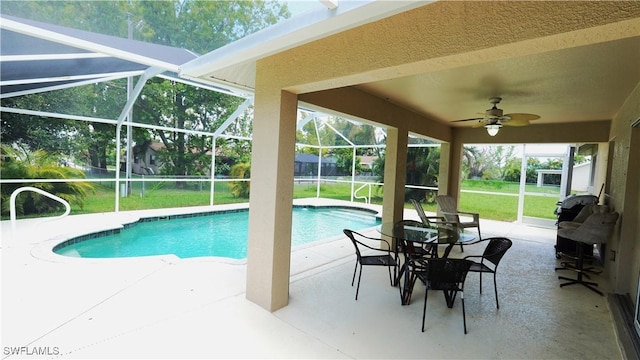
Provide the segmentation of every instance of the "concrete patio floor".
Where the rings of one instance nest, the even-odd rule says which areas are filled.
[[[401,306],[398,288],[389,286],[387,271],[382,268],[364,268],[358,302],[354,300],[355,290],[351,285],[355,256],[352,245],[343,236],[292,250],[290,296],[289,306],[271,313],[245,299],[245,262],[206,258],[180,260],[171,256],[128,259],[80,259],[57,256],[48,250],[54,244],[89,225],[109,227],[127,217],[135,218],[138,214],[123,212],[115,214],[80,215],[36,225],[36,220],[19,220],[16,237],[7,221],[2,222],[2,358],[103,358],[338,358],[361,359],[380,358],[605,359],[622,359],[606,298],[580,286],[560,288],[554,250],[555,230],[518,224],[482,220],[483,237],[506,236],[515,241],[500,265],[498,283],[501,309],[496,310],[491,277],[487,275],[483,294],[479,293],[478,274],[469,274],[465,289],[468,335],[463,334],[460,300],[449,310],[439,292],[430,292],[425,333],[420,330],[425,287],[417,283],[411,305]],[[457,257],[482,252],[482,245],[454,249],[451,256]],[[601,276],[594,278],[605,292],[609,289]],[[406,218],[415,218],[413,211],[406,211]],[[367,232],[378,237],[374,228]]]

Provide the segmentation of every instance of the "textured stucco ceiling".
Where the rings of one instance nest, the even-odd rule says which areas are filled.
[[[627,97],[640,80],[640,36],[620,40],[467,66],[357,85],[358,88],[420,113],[428,114],[444,122],[476,117],[478,113],[490,108],[489,98],[497,96],[504,98],[499,106],[507,113],[532,113],[542,116],[536,123],[545,123],[602,120],[611,119]],[[455,123],[454,126],[468,126],[472,123]]]

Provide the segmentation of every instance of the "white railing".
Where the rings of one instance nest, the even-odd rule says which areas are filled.
[[[33,191],[57,201],[61,203],[65,206],[65,211],[62,215],[44,220],[49,221],[58,219],[62,218],[66,216],[71,212],[71,208],[69,203],[65,200],[57,196],[35,187],[27,187],[29,186],[16,189],[10,196],[10,217],[12,232],[14,235],[16,232],[16,209],[15,202],[17,195],[24,191]]]
[[[353,197],[356,199],[363,199],[367,205],[371,203],[372,189],[372,185],[376,185],[373,183],[365,183],[353,191]],[[360,195],[359,197],[358,192],[361,190],[365,188],[366,187],[368,187],[368,196]]]

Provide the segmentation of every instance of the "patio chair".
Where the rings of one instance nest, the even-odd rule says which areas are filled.
[[[343,231],[346,236],[350,239],[354,246],[357,257],[352,282],[352,286],[354,285],[356,273],[359,265],[360,265],[360,271],[359,273],[355,300],[358,300],[359,289],[362,272],[362,268],[365,266],[383,266],[388,267],[390,283],[392,287],[394,284],[391,273],[391,268],[394,267],[394,273],[396,273],[398,264],[397,259],[392,253],[390,243],[383,239],[369,237],[348,229],[344,229]],[[387,247],[386,249],[377,248],[365,243],[364,241],[379,241],[386,243]],[[369,249],[375,253],[375,255],[363,255],[361,249],[362,248]]]
[[[432,223],[433,222],[444,222],[446,221],[444,217],[438,216],[427,216],[421,204],[418,200],[414,199],[410,199],[410,200],[420,219],[423,223],[428,225]]]
[[[461,229],[458,221],[450,221],[444,217],[440,216],[427,216],[421,204],[418,200],[414,199],[410,199],[413,206],[418,214],[419,217],[423,223],[432,226],[436,226],[439,228],[439,232],[442,238],[443,242],[454,242],[458,239],[450,239],[454,233],[457,235],[457,231]],[[464,245],[460,244],[461,251],[463,251],[463,246]],[[450,240],[445,240],[445,238]]]
[[[478,234],[478,240],[482,240],[480,229],[479,214],[477,213],[462,211],[458,210],[456,201],[451,195],[437,195],[436,200],[441,212],[447,221],[457,223],[462,229],[469,228],[477,228]],[[471,217],[471,221],[462,220],[460,216]]]
[[[494,281],[494,290],[496,301],[496,306],[499,310],[499,305],[497,285],[496,277],[498,265],[508,249],[512,246],[512,242],[510,239],[502,237],[494,237],[485,239],[480,242],[489,241],[482,255],[470,255],[463,258],[474,262],[469,270],[471,272],[479,272],[480,281],[480,293],[482,293],[482,273],[492,273]],[[472,259],[477,259],[480,261],[475,261]]]
[[[436,243],[419,244],[411,241],[405,241],[406,237],[403,235],[394,239],[396,256],[399,266],[401,259],[399,254],[403,254],[404,261],[396,274],[394,269],[394,277],[396,286],[400,282],[410,259],[424,258],[434,257],[438,257],[438,244]],[[411,226],[419,228],[426,227],[422,222],[413,220],[402,220],[394,224],[394,229],[393,233],[397,235],[404,234],[405,226]],[[403,303],[409,300],[405,300],[402,289],[401,290],[401,299]]]
[[[411,269],[411,283],[414,284],[416,279],[420,279],[426,285],[423,309],[422,326],[422,332],[424,332],[426,317],[427,302],[429,290],[436,290],[443,291],[448,308],[452,308],[457,294],[459,291],[462,307],[464,333],[467,333],[465,308],[464,299],[464,283],[468,272],[473,262],[464,259],[442,258],[436,258],[425,261],[417,261],[412,264]]]

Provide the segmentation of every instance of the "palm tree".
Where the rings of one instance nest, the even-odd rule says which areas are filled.
[[[3,144],[1,148],[2,154],[0,161],[1,170],[0,174],[3,179],[72,179],[85,178],[85,174],[81,170],[61,165],[60,158],[43,150],[31,151],[25,147],[17,146],[13,147]],[[55,195],[67,201],[71,204],[83,208],[84,200],[90,191],[93,191],[93,186],[87,182],[43,182],[41,183],[31,183],[30,185]],[[45,214],[59,210],[62,204],[39,194],[28,192],[16,198],[16,210],[20,215]],[[19,184],[4,184],[1,189],[2,205],[2,215],[9,215],[9,199],[12,193],[23,185]]]
[[[239,197],[248,198],[250,190],[250,181],[230,181],[229,185],[232,195],[237,198]],[[230,174],[233,178],[240,179],[250,179],[250,163],[239,163],[231,167]]]

